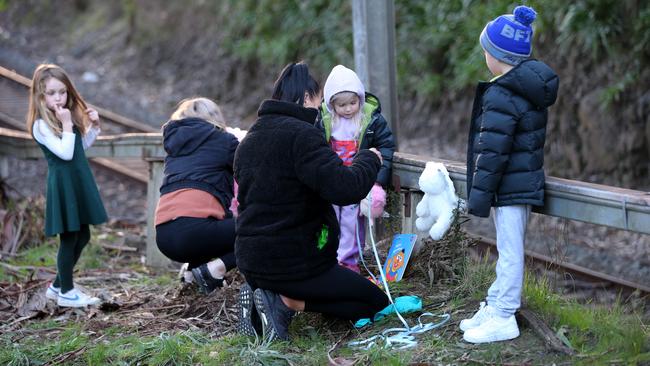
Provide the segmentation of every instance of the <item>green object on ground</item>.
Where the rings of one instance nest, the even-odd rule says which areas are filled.
[[[395,309],[401,314],[409,313],[422,310],[422,303],[420,298],[416,296],[402,296],[394,299],[394,304],[390,304],[380,311],[376,313],[372,320],[368,318],[359,319],[354,326],[357,328],[361,328],[367,325],[377,321],[387,316],[396,312]]]

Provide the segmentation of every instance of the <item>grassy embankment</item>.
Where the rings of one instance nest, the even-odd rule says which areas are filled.
[[[573,356],[555,354],[548,350],[532,330],[522,326],[522,335],[515,341],[476,346],[463,343],[456,323],[472,313],[494,276],[494,265],[487,261],[455,260],[444,264],[453,266],[448,276],[431,280],[431,259],[442,252],[445,259],[450,247],[464,247],[469,242],[461,231],[455,231],[435,247],[428,247],[417,259],[409,276],[391,288],[394,296],[413,294],[422,297],[425,310],[437,314],[444,312],[452,314],[452,322],[443,328],[419,335],[417,348],[406,351],[391,351],[379,348],[363,351],[352,350],[344,345],[349,341],[366,338],[390,327],[401,326],[394,317],[366,329],[352,331],[347,323],[310,314],[300,314],[291,326],[292,343],[266,344],[245,338],[215,325],[218,318],[197,314],[204,326],[178,329],[171,325],[182,323],[183,319],[168,316],[169,329],[161,328],[152,335],[146,321],[156,317],[167,317],[165,313],[146,312],[151,306],[143,301],[141,314],[136,309],[91,311],[48,309],[39,317],[27,320],[0,335],[0,364],[21,365],[55,362],[84,365],[125,364],[285,364],[321,365],[327,363],[329,357],[360,363],[404,365],[412,362],[497,364],[508,363],[632,364],[650,361],[647,320],[627,311],[625,305],[613,304],[608,307],[596,307],[566,300],[552,291],[545,280],[526,275],[524,301],[528,308],[537,312],[577,353]],[[119,292],[157,294],[164,294],[178,286],[170,274],[152,275],[135,256],[128,260],[119,260],[119,254],[97,244],[115,242],[115,236],[104,235],[95,239],[81,258],[78,276],[109,268],[120,273],[131,273],[130,277],[116,284],[96,279],[88,287],[107,290],[112,296]],[[43,245],[27,249],[7,264],[30,269],[19,272],[0,271],[0,282],[7,288],[9,284],[26,283],[36,267],[54,268],[56,242],[50,241]],[[187,303],[191,307],[197,295],[182,295],[178,301]],[[220,320],[234,324],[234,318],[225,313],[219,316]],[[212,298],[218,308],[221,297],[213,293]],[[416,314],[406,317],[412,325],[416,322]],[[40,288],[27,294],[35,297]],[[234,288],[230,293],[233,298],[236,293]]]

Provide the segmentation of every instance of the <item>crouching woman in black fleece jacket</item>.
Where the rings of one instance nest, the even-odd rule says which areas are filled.
[[[235,251],[238,267],[247,280],[240,293],[240,332],[252,336],[260,333],[260,328],[266,340],[288,339],[288,326],[295,311],[318,312],[353,321],[370,317],[388,305],[388,298],[379,288],[362,276],[337,264],[337,250],[339,239],[339,225],[331,204],[346,205],[358,202],[366,196],[375,182],[381,163],[378,151],[360,150],[350,167],[346,167],[328,145],[320,132],[314,125],[322,97],[319,86],[310,74],[306,64],[299,63],[286,66],[275,84],[272,99],[264,101],[259,108],[257,120],[237,149],[235,157],[235,178],[239,185],[238,197],[239,205]]]

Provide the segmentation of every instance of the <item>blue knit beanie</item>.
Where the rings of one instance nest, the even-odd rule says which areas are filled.
[[[483,49],[489,53],[496,59],[507,64],[515,66],[524,60],[530,57],[532,49],[532,42],[533,30],[531,26],[532,22],[536,19],[536,13],[532,8],[525,6],[518,6],[514,9],[513,14],[502,15],[487,24],[480,35],[480,43]]]

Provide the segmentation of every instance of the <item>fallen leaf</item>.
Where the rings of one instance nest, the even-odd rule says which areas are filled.
[[[36,313],[40,312],[44,310],[46,306],[47,300],[43,291],[35,291],[31,297],[16,311],[19,316],[26,316],[31,315],[36,312]]]
[[[328,363],[329,366],[350,366],[354,365],[356,361],[342,357],[338,357],[331,359]]]
[[[566,335],[568,332],[567,326],[563,325],[556,331],[556,336],[561,340],[563,344],[567,346],[568,348],[573,349],[573,347]]]

